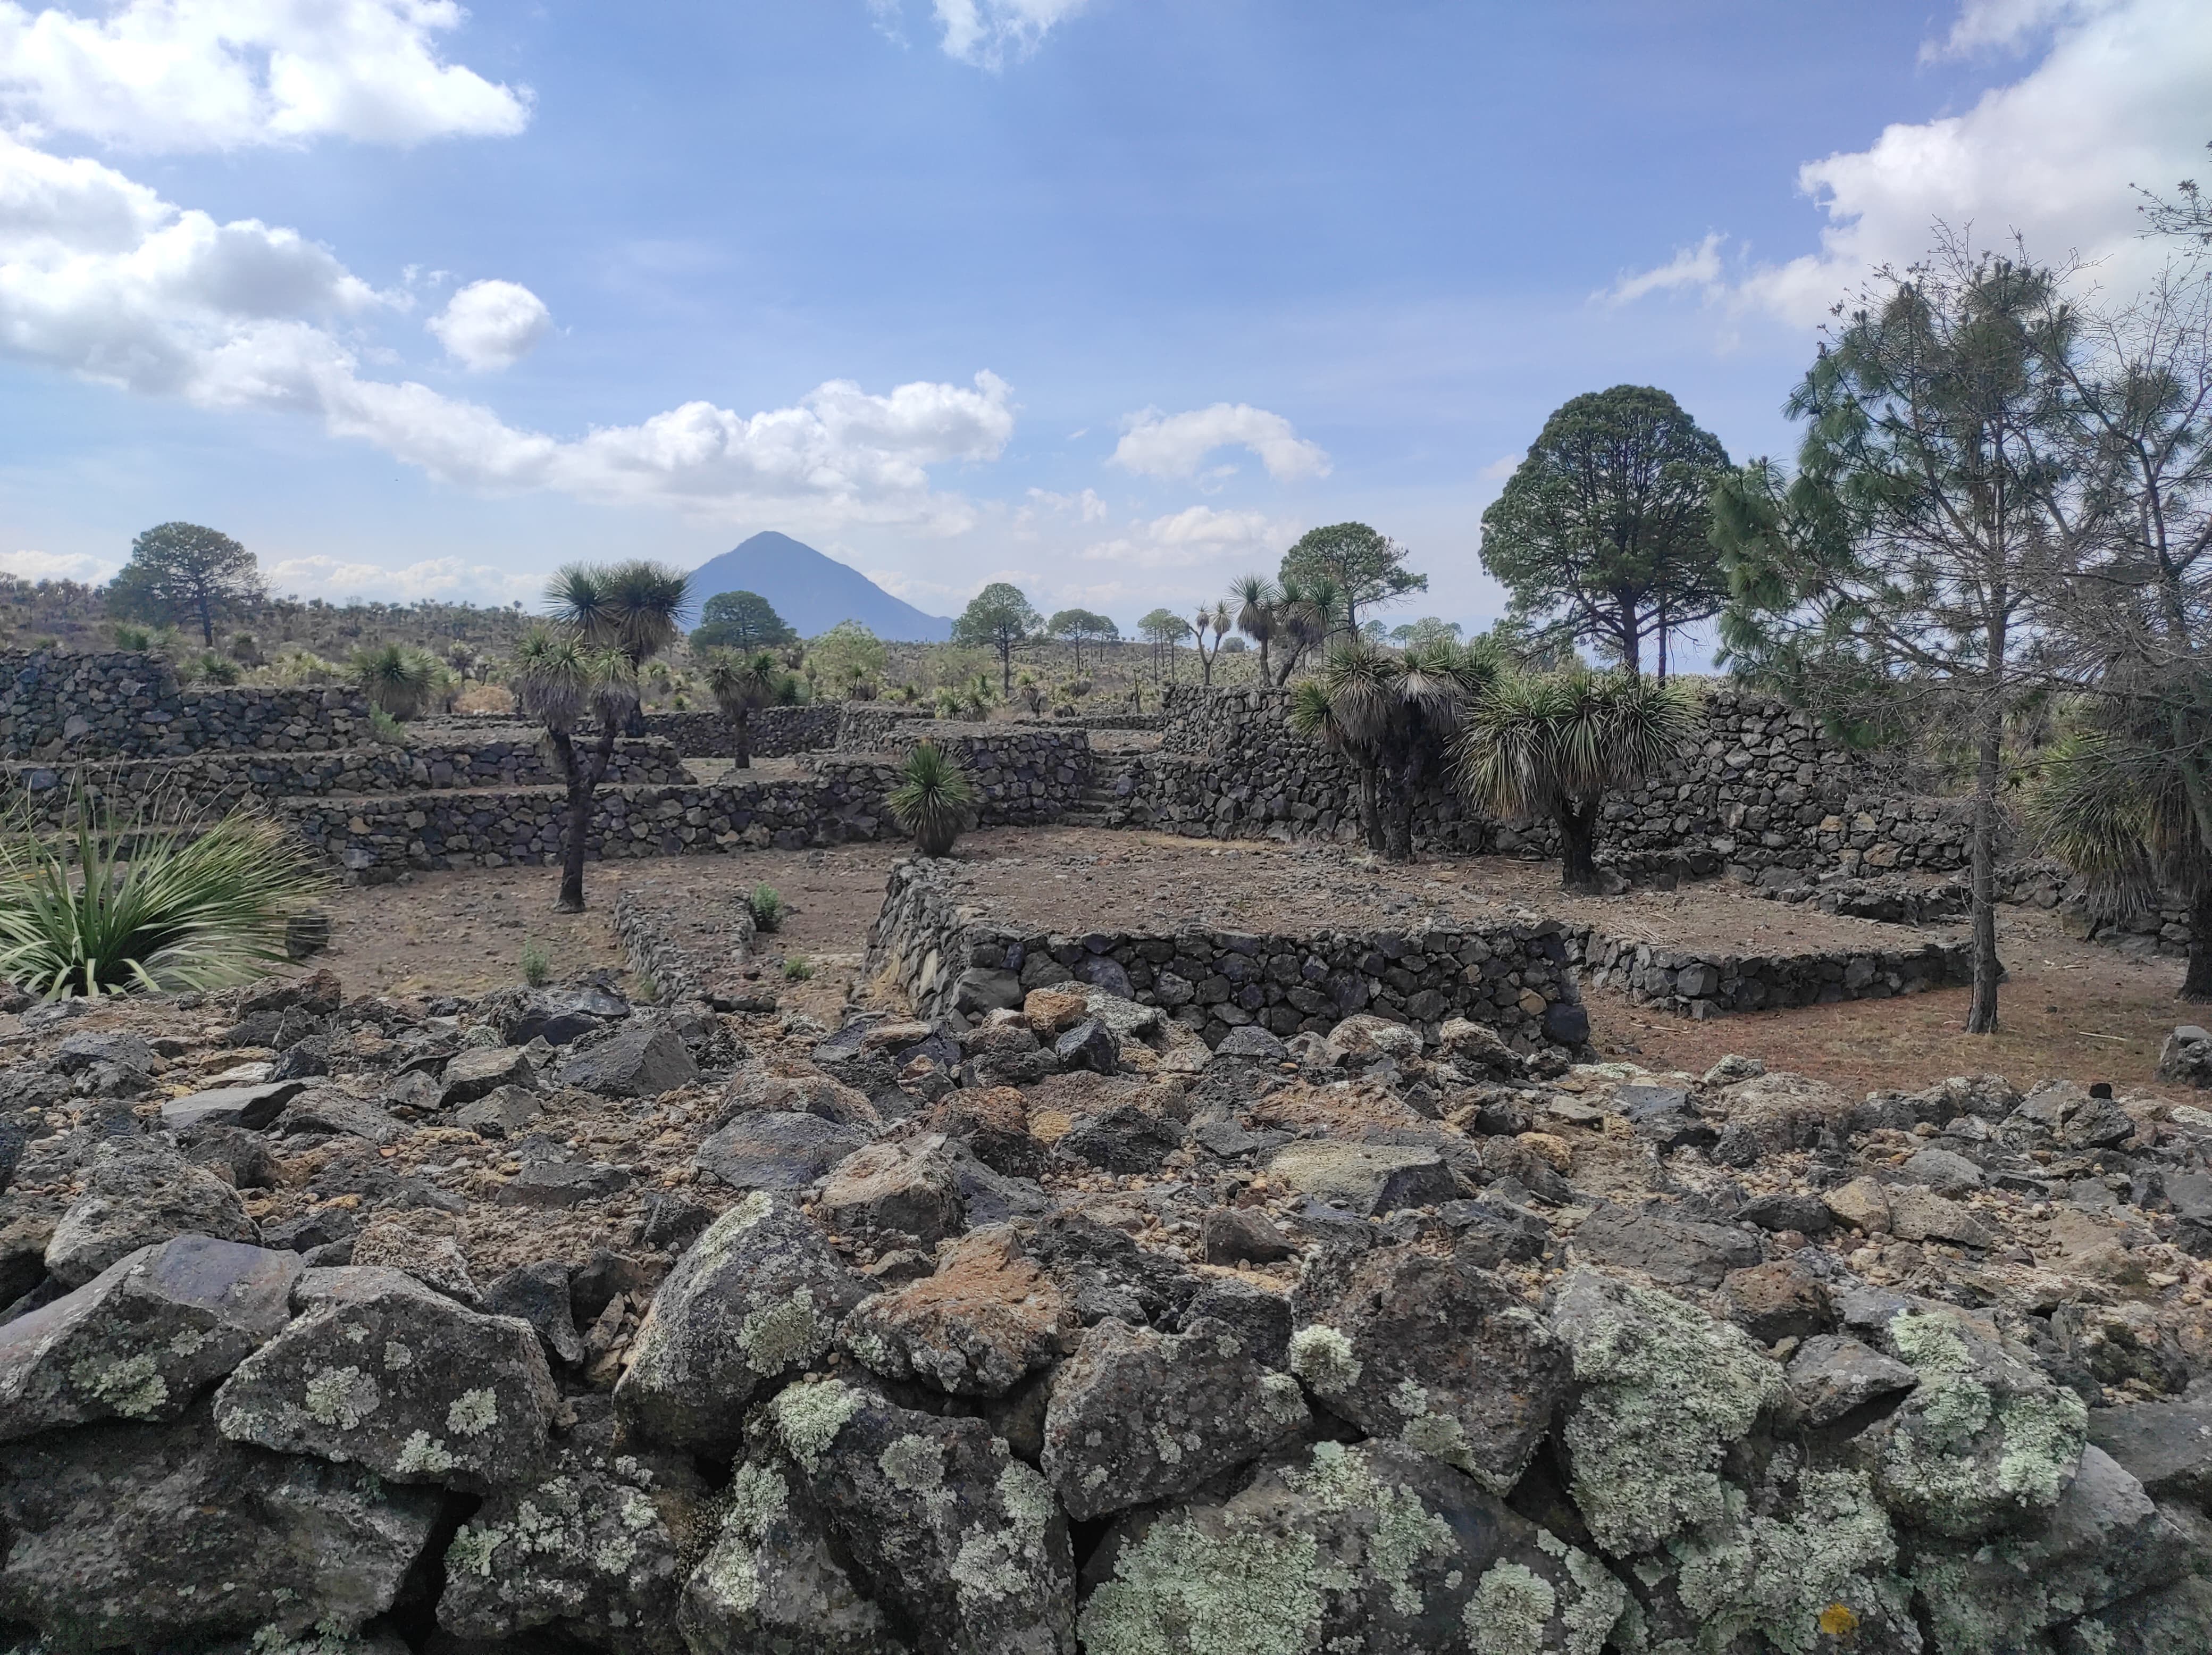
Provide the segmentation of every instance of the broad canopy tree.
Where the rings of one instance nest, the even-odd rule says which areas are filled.
[[[954,622],[951,641],[964,647],[989,648],[998,654],[1001,666],[1001,696],[1012,697],[1012,658],[1015,650],[1033,641],[1043,626],[1042,619],[1019,588],[1007,582],[994,582],[983,587]]]
[[[689,642],[694,649],[728,649],[742,654],[798,642],[798,632],[784,621],[767,599],[756,593],[742,590],[718,593],[706,599],[701,611],[699,625],[690,634]]]
[[[1427,591],[1428,577],[1406,569],[1407,549],[1367,525],[1355,520],[1308,530],[1284,555],[1277,579],[1285,590],[1301,589],[1309,592],[1323,584],[1334,592],[1337,606],[1330,617],[1330,630],[1359,631],[1362,611],[1393,603],[1410,593]]]
[[[1663,390],[1626,385],[1576,397],[1553,413],[1497,501],[1483,514],[1482,565],[1508,589],[1516,620],[1554,625],[1572,641],[1590,643],[1632,672],[1642,672],[1646,642],[1656,643],[1658,677],[1667,677],[1668,635],[1717,615],[1728,598],[1725,580],[1710,540],[1710,493],[1730,467],[1726,450]]]
[[[174,520],[145,530],[133,540],[130,560],[106,587],[104,601],[116,617],[163,624],[198,624],[206,648],[213,648],[217,622],[228,615],[260,603],[265,594],[255,557],[237,541],[215,529]]]
[[[1069,608],[1055,612],[1046,624],[1048,635],[1071,644],[1074,655],[1074,671],[1079,677],[1082,672],[1082,651],[1085,643],[1098,645],[1119,640],[1118,626],[1109,617],[1079,608]]]

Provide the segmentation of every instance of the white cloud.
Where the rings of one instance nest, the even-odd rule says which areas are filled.
[[[427,559],[398,568],[319,555],[275,561],[264,570],[272,589],[288,593],[340,599],[365,595],[386,601],[463,598],[501,603],[539,596],[542,582],[538,576],[515,574],[490,565],[470,564],[457,557]]]
[[[1526,458],[1525,453],[1516,452],[1498,458],[1479,470],[1476,476],[1482,481],[1503,483],[1510,478]]]
[[[465,368],[478,372],[506,368],[531,351],[551,328],[550,313],[542,301],[526,287],[503,280],[479,280],[459,289],[441,313],[428,319],[425,326]]]
[[[280,410],[319,417],[332,434],[362,439],[450,483],[485,490],[550,490],[593,502],[664,503],[719,519],[773,502],[795,522],[876,521],[953,530],[973,520],[966,502],[931,491],[929,465],[996,459],[1013,433],[1011,386],[986,371],[969,386],[919,381],[878,395],[842,380],[820,385],[794,406],[746,416],[697,400],[634,425],[601,428],[573,441],[513,428],[484,405],[448,397],[422,384],[367,379],[359,372],[365,347],[352,326],[392,303],[348,271],[328,250],[254,220],[219,225],[205,214],[183,210],[97,161],[55,158],[0,135],[0,356],[208,408]]]
[[[1243,404],[1218,403],[1207,408],[1170,416],[1152,408],[1124,417],[1124,432],[1111,457],[1112,462],[1133,472],[1169,479],[1196,478],[1205,457],[1220,447],[1243,447],[1259,458],[1271,476],[1282,481],[1327,475],[1331,468],[1329,455],[1316,443],[1298,438],[1291,423],[1281,416]]]
[[[450,0],[129,0],[94,17],[0,0],[0,109],[18,121],[81,134],[120,147],[149,150],[228,149],[259,144],[296,144],[322,135],[404,145],[447,136],[511,136],[528,123],[530,96],[439,58],[433,35],[458,27],[465,13]]]
[[[2198,169],[2206,136],[2205,88],[2212,83],[2212,9],[2199,0],[1971,0],[1941,51],[2019,46],[2048,30],[2050,41],[2039,63],[2021,79],[1988,91],[1966,113],[1926,122],[1889,125],[1869,148],[1805,163],[1796,181],[1826,216],[1818,253],[1753,268],[1732,284],[1716,266],[1692,271],[1684,255],[1625,284],[1649,291],[1687,282],[1702,287],[1708,297],[1806,324],[1819,320],[1878,265],[1910,264],[1929,249],[1936,221],[1972,228],[1977,242],[1997,246],[2018,231],[2035,258],[2102,259],[2100,277],[2107,286],[2130,286],[2166,254],[2142,240],[2132,183],[2163,190]]]
[[[1297,537],[1298,527],[1288,520],[1273,519],[1257,510],[1218,510],[1204,506],[1196,506],[1132,526],[1130,532],[1082,549],[1078,555],[1082,561],[1118,563],[1132,568],[1176,569],[1189,572],[1232,563],[1262,562],[1272,565]]]
[[[1018,514],[1018,521],[1031,520],[1038,510],[1073,517],[1084,523],[1103,522],[1108,514],[1107,502],[1094,490],[1087,487],[1074,496],[1030,487],[1025,496],[1032,504]]]
[[[1678,249],[1671,260],[1657,267],[1619,279],[1604,295],[1610,304],[1620,306],[1658,291],[1669,291],[1685,287],[1705,289],[1718,282],[1721,275],[1720,249],[1727,238],[1718,233],[1709,233],[1697,246]]]
[[[118,562],[104,560],[85,554],[58,554],[23,548],[12,552],[0,552],[0,571],[27,581],[69,580],[94,584],[106,581],[121,567]]]
[[[952,58],[987,70],[997,71],[1009,58],[1019,59],[1035,52],[1049,29],[1081,9],[1087,0],[934,0],[934,12],[942,29],[942,49]]]

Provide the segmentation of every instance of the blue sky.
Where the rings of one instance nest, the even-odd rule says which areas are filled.
[[[1740,458],[1790,447],[1779,408],[1826,307],[1876,261],[1911,258],[1937,216],[2103,259],[2099,279],[2124,286],[2142,265],[2127,186],[2195,173],[2212,122],[2212,9],[2174,0],[1972,0],[1966,5],[1262,3],[1261,0],[826,0],[561,9],[423,0],[134,0],[52,9],[0,1],[0,567],[93,576],[119,563],[136,530],[171,517],[214,523],[247,543],[283,588],[330,596],[524,598],[564,558],[646,553],[693,565],[763,527],[802,537],[938,613],[995,577],[1119,618],[1212,597],[1310,525],[1358,516],[1401,539],[1433,581],[1427,610],[1480,626],[1503,606],[1477,560],[1479,514],[1549,410],[1573,393],[1626,380],[1667,386]]]

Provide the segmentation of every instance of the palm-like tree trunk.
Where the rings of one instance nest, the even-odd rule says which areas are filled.
[[[1357,760],[1358,812],[1364,840],[1370,852],[1385,855],[1387,849],[1381,815],[1378,767],[1370,760],[1362,758]]]
[[[733,768],[748,770],[750,766],[750,706],[738,709],[733,720],[735,728]]]
[[[1997,1026],[1998,986],[2002,972],[1997,955],[1994,880],[1998,831],[1998,796],[2002,763],[2001,733],[1995,700],[1981,715],[1971,850],[1972,928],[1974,947],[1973,971],[1966,1032],[1994,1033]]]
[[[1573,891],[1596,891],[1599,883],[1595,853],[1601,797],[1583,801],[1563,800],[1555,806],[1553,814],[1562,837],[1562,888]]]
[[[2191,936],[2185,975],[2179,996],[2189,1001],[2212,1001],[2212,882],[2198,887],[2192,898],[2190,913]]]
[[[603,718],[599,733],[588,754],[579,754],[569,734],[555,731],[551,736],[567,776],[568,817],[563,847],[563,873],[556,908],[560,912],[578,913],[585,910],[583,883],[586,845],[596,788],[609,765],[616,737],[615,721]]]

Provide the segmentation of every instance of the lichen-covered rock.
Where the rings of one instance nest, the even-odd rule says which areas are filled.
[[[959,1234],[966,1225],[966,1209],[954,1157],[945,1150],[948,1141],[940,1134],[926,1134],[911,1139],[874,1143],[842,1160],[824,1187],[816,1208],[826,1222],[842,1229],[865,1229],[909,1235],[927,1244]]]
[[[1286,1145],[1268,1164],[1268,1173],[1297,1190],[1363,1214],[1381,1215],[1406,1208],[1450,1201],[1461,1192],[1441,1154],[1429,1148],[1317,1140]]]
[[[441,1626],[463,1638],[491,1641],[545,1627],[595,1647],[666,1655],[683,1650],[675,1618],[690,1561],[705,1547],[712,1525],[710,1494],[687,1457],[621,1441],[601,1399],[599,1417],[582,1424],[557,1444],[543,1476],[500,1488],[457,1532],[446,1552],[447,1586],[436,1609]]]
[[[632,1348],[630,1366],[616,1388],[615,1406],[624,1421],[658,1441],[695,1452],[727,1456],[739,1447],[747,1404],[806,1368],[830,1350],[837,1325],[866,1293],[816,1227],[775,1197],[757,1191],[722,1214],[684,1255],[660,1287]]]
[[[860,1592],[833,1555],[818,1518],[779,1465],[771,1461],[738,1464],[724,1500],[720,1532],[688,1581],[678,1622],[693,1655],[756,1655],[762,1651],[805,1651],[807,1655],[906,1655],[910,1646],[895,1635],[882,1609]]]
[[[900,1408],[872,1393],[830,1379],[787,1387],[763,1412],[756,1463],[769,1463],[767,1451],[793,1486],[803,1488],[834,1542],[850,1561],[862,1587],[923,1655],[1074,1655],[1073,1567],[1066,1521],[1044,1481],[976,1419],[936,1416]]]
[[[1085,1331],[1079,1352],[1055,1372],[1043,1430],[1042,1470],[1071,1517],[1079,1521],[1188,1492],[1226,1469],[1258,1458],[1306,1428],[1310,1418],[1295,1379],[1262,1367],[1243,1340],[1226,1323],[1200,1317],[1173,1336],[1107,1319]]]
[[[198,1236],[181,1236],[129,1255],[80,1288],[0,1328],[0,1443],[58,1427],[111,1418],[152,1421],[175,1418],[200,1394],[283,1329],[290,1318],[289,1294],[303,1267],[300,1256]]]
[[[1373,1437],[1395,1438],[1468,1472],[1491,1494],[1506,1493],[1534,1457],[1568,1384],[1568,1350],[1538,1316],[1487,1272],[1402,1246],[1378,1249],[1358,1260],[1338,1286],[1316,1296],[1302,1293],[1297,1311],[1305,1323],[1291,1337],[1291,1368],[1320,1401]]]
[[[295,1294],[301,1313],[283,1333],[242,1363],[216,1394],[217,1425],[234,1440],[364,1466],[394,1482],[436,1483],[478,1491],[537,1473],[557,1398],[537,1333],[520,1319],[479,1315],[389,1268],[352,1267],[308,1271]]]
[[[1571,1352],[1573,1377],[1579,1389],[1561,1429],[1576,1503],[1598,1545],[1617,1557],[1652,1550],[1684,1529],[1721,1520],[1728,1509],[1720,1465],[1726,1446],[1744,1436],[1783,1390],[1782,1368],[1762,1355],[1741,1330],[1667,1295],[1618,1283],[1585,1269],[1571,1275],[1558,1296],[1551,1323]]]
[[[865,1366],[888,1378],[915,1378],[954,1396],[998,1396],[1074,1347],[1081,1329],[1072,1301],[1023,1251],[1018,1235],[1005,1226],[977,1230],[945,1250],[933,1275],[866,1300],[847,1318],[840,1335],[840,1345]]]
[[[1026,1242],[1026,1250],[1073,1299],[1079,1319],[1087,1326],[1109,1317],[1135,1323],[1158,1323],[1181,1311],[1199,1291],[1200,1283],[1181,1263],[1141,1247],[1131,1235],[1078,1215],[1062,1214],[1039,1223]]]
[[[1945,1305],[1896,1311],[1885,1325],[1882,1336],[1891,1353],[1915,1370],[1919,1384],[1895,1411],[1863,1433],[1857,1442],[1884,1502],[1902,1521],[1953,1538],[1973,1538],[2018,1525],[2056,1504],[2074,1478],[2087,1439],[2087,1410],[2079,1396],[2054,1384],[2024,1351],[2008,1348],[1993,1329]]]
[[[380,1266],[399,1270],[441,1293],[473,1306],[480,1298],[461,1245],[461,1224],[453,1214],[429,1207],[379,1213],[369,1219],[355,1238],[351,1263],[361,1267]]]
[[[1787,1381],[1808,1425],[1817,1427],[1833,1424],[1861,1408],[1911,1390],[1918,1382],[1918,1373],[1911,1367],[1844,1335],[1817,1335],[1806,1340],[1789,1361]]]
[[[1632,1211],[1604,1203],[1575,1230],[1572,1244],[1577,1257],[1631,1269],[1669,1285],[1716,1287],[1731,1271],[1759,1264],[1762,1253],[1758,1240],[1735,1226]]]
[[[1087,1655],[1304,1655],[1354,1650],[1364,1655],[1425,1655],[1447,1650],[1483,1655],[1597,1655],[1631,1603],[1626,1588],[1596,1559],[1549,1536],[1440,1462],[1393,1443],[1370,1441],[1352,1446],[1325,1441],[1289,1463],[1268,1466],[1234,1497],[1133,1513],[1119,1521],[1089,1563],[1079,1630]]]
[[[86,1171],[84,1192],[66,1209],[49,1243],[45,1258],[48,1272],[67,1287],[82,1286],[129,1253],[184,1233],[197,1233],[223,1240],[252,1243],[258,1235],[235,1189],[204,1168],[193,1165],[171,1150],[147,1144],[128,1144],[104,1152]]]
[[[1996,1655],[2032,1646],[2039,1633],[2179,1578],[2190,1564],[2188,1541],[2159,1511],[2137,1481],[2093,1446],[2081,1455],[2079,1471],[2043,1523],[2022,1536],[2002,1535],[1979,1543],[1923,1545],[1913,1568],[1913,1582],[1940,1655]]]
[[[802,1189],[815,1183],[870,1141],[867,1129],[811,1112],[775,1110],[740,1113],[700,1144],[694,1160],[700,1171],[732,1187],[744,1190]]]
[[[224,1439],[203,1404],[170,1424],[107,1423],[44,1435],[0,1454],[0,1530],[9,1540],[0,1573],[0,1621],[35,1627],[51,1651],[179,1648],[197,1640],[272,1628],[281,1637],[321,1627],[339,1638],[392,1606],[408,1571],[429,1540],[441,1504],[438,1491],[389,1486],[363,1468],[270,1453]]]

